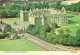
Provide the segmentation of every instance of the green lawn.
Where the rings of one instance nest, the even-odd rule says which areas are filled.
[[[70,20],[75,22],[76,23],[80,24],[80,15],[76,15],[76,16],[70,19]]]
[[[34,44],[33,44],[30,42],[26,40],[22,39],[17,39],[19,40],[0,40],[0,51],[45,51],[45,50],[39,47]]]
[[[73,36],[77,35],[76,34],[77,29],[80,28],[80,26],[70,26],[72,25],[76,25],[74,23],[72,24],[68,24],[63,26],[68,26],[70,27],[65,27],[58,30],[59,31],[60,30],[64,30],[64,34],[65,32],[65,30],[68,29],[72,32],[70,34]],[[71,19],[68,19],[78,24],[80,24],[80,15],[76,15],[69,13],[67,13],[68,16],[72,16]]]
[[[67,13],[67,16],[70,16],[72,18],[70,20],[76,23],[80,24],[80,14],[76,15],[75,16],[75,11],[74,14],[70,13]]]
[[[65,33],[67,32],[65,30],[68,29],[72,32],[69,33],[73,36],[77,35],[76,34],[77,29],[80,28],[80,26],[70,26],[72,27],[67,27],[59,29],[60,30],[64,30],[64,32]]]
[[[6,18],[2,20],[9,21],[15,21],[20,20],[19,16],[18,18]]]

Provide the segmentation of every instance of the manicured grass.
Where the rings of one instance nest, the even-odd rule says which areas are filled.
[[[64,32],[65,33],[67,32],[65,30],[68,29],[72,32],[69,33],[73,36],[77,35],[76,34],[77,29],[80,28],[80,26],[73,26],[69,27],[65,27],[58,30],[64,30]]]
[[[72,25],[76,25],[74,23],[72,24],[68,24],[63,26],[68,26],[70,27],[65,27],[58,30],[59,31],[60,30],[64,30],[64,33],[66,33],[65,30],[68,29],[72,32],[70,34],[73,36],[77,35],[76,34],[77,29],[80,28],[80,26],[70,26]],[[72,16],[71,19],[68,19],[78,24],[80,24],[80,15],[76,15],[69,13],[67,13],[68,16]]]
[[[16,21],[20,19],[19,17],[17,18],[8,18],[2,19],[6,21],[12,21],[10,20],[15,21]]]
[[[78,14],[79,15],[75,15],[75,11],[74,14],[70,13],[67,13],[67,16],[71,16],[71,19],[70,20],[78,24],[80,24],[80,15]]]
[[[17,39],[19,40],[0,40],[0,51],[45,51],[45,50],[39,47],[34,44],[33,44],[30,42],[26,40],[22,39]]]
[[[80,15],[77,15],[69,20],[76,22],[78,24],[80,24]]]
[[[69,26],[74,25],[76,24],[64,24],[66,25],[61,25],[61,27],[64,26]]]
[[[67,13],[67,16],[73,17],[77,15],[75,15],[70,13]]]

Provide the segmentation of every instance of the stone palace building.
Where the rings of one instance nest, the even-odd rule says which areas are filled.
[[[21,10],[20,13],[20,20],[23,21],[28,21],[32,24],[37,25],[45,25],[46,24],[51,25],[51,23],[57,23],[57,25],[63,25],[68,24],[68,17],[67,17],[65,8],[63,6],[62,10],[57,10],[53,8],[50,8],[46,9],[48,8],[41,9],[43,8],[39,9],[38,8],[33,10],[30,9],[30,11],[25,11]]]

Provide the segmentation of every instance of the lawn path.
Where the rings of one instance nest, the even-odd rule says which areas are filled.
[[[80,24],[74,23],[75,25],[68,26],[64,26],[56,29],[55,30],[56,35],[60,34],[58,32],[59,29],[66,27],[76,26],[80,26],[78,25]]]

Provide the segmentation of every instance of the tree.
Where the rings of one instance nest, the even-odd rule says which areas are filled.
[[[65,30],[67,34],[70,34],[71,31],[68,29]]]
[[[61,1],[57,1],[50,6],[53,7],[57,9],[61,9],[62,8]]]
[[[67,11],[70,10],[70,6],[68,5],[66,5],[66,9]]]
[[[76,34],[80,34],[80,28],[78,28]]]
[[[68,39],[68,45],[71,46],[77,46],[77,38],[72,36],[69,36]]]
[[[67,45],[68,45],[68,37],[71,35],[65,34],[59,34],[59,36],[58,34],[56,38],[58,43],[58,44]]]
[[[53,43],[54,38],[55,40],[55,35],[51,32],[48,33],[47,31],[47,38],[46,36],[45,40],[51,43]]]
[[[10,5],[6,7],[6,9],[11,10],[16,10],[17,8],[17,11],[20,7],[18,5],[14,4],[15,5],[10,4]]]
[[[23,8],[26,10],[30,10],[30,5],[28,5]]]
[[[0,18],[4,18],[7,17],[7,14],[5,10],[0,10]]]
[[[76,12],[80,12],[80,3],[76,5]]]
[[[63,34],[64,33],[63,30],[59,30],[59,34]]]
[[[5,7],[0,5],[0,10],[5,9]]]
[[[36,27],[33,29],[32,30],[31,34],[35,35],[40,33],[39,32],[40,27]]]
[[[53,40],[53,44],[58,44],[59,43],[59,39],[60,39],[59,35],[56,35]]]
[[[7,17],[11,18],[18,17],[19,13],[19,11],[17,10],[10,10],[6,9]]]
[[[44,38],[48,37],[46,35],[48,34],[44,31],[41,31],[40,34],[40,38],[44,40],[46,39]]]
[[[32,4],[30,8],[33,9],[38,8],[36,6],[39,4]]]
[[[57,27],[58,27],[56,23],[52,23],[51,26],[52,31],[54,32]]]
[[[75,38],[75,40],[77,44],[74,46],[80,46],[80,34],[77,34]]]
[[[57,24],[56,23],[52,23],[51,26],[52,30],[54,27],[54,29],[58,28]]]
[[[43,5],[43,7],[48,7],[49,4],[46,2],[44,2]]]
[[[25,10],[27,7],[28,6],[20,5],[20,9],[23,10]]]
[[[43,25],[40,30],[41,31],[50,32],[51,30],[51,28],[47,25]]]
[[[72,4],[71,6],[70,4],[70,10],[72,11],[76,11],[76,4]]]
[[[27,29],[27,32],[31,33],[29,32],[33,31],[31,30],[34,29],[35,25],[31,24],[30,24]]]
[[[77,40],[77,46],[80,46],[80,28],[78,28],[76,34],[76,39],[74,40]]]
[[[6,1],[10,2],[12,0],[0,0],[4,2],[5,1],[6,3]]]

